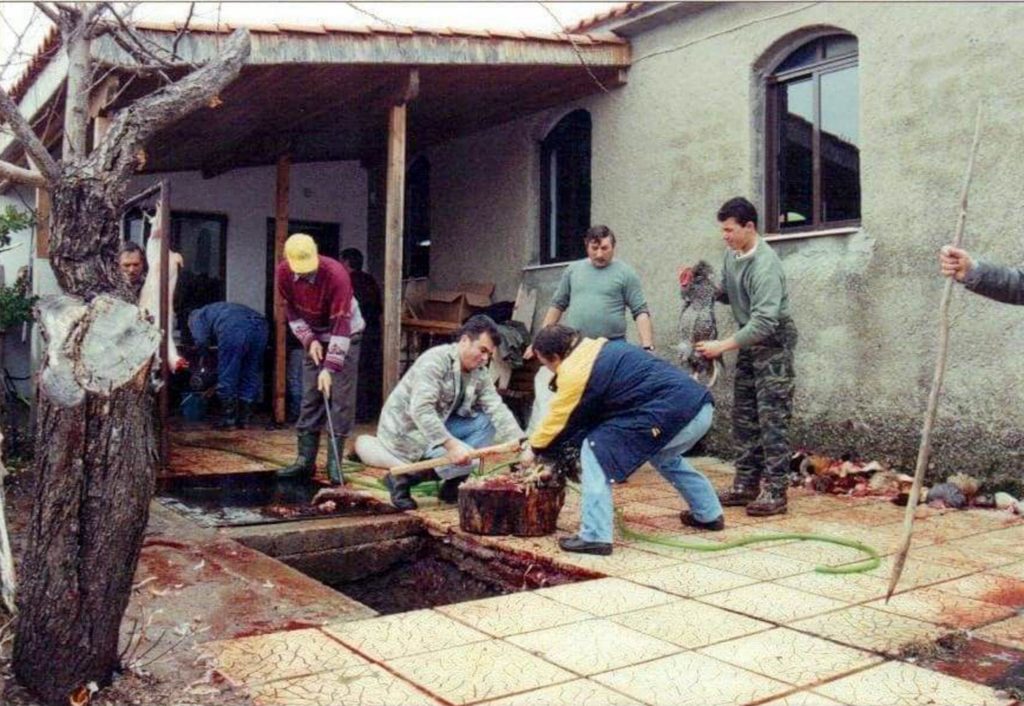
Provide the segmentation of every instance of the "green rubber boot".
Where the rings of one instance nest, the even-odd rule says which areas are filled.
[[[334,443],[328,437],[327,460],[327,474],[331,484],[336,486],[344,483],[340,459],[335,456],[335,444],[339,454],[344,454],[346,437],[341,435],[337,435],[333,437]]]
[[[295,462],[277,471],[276,476],[280,478],[288,478],[292,479],[304,477],[312,477],[315,471],[316,459],[319,446],[319,432],[299,432],[297,439],[297,457]]]

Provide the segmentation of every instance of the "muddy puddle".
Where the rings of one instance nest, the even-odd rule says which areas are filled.
[[[156,496],[158,502],[206,527],[220,527],[258,525],[355,514],[379,514],[393,512],[393,508],[364,494],[352,493],[350,502],[337,502],[315,505],[311,502],[323,486],[309,480],[278,479],[273,473],[258,472],[225,475],[193,476],[162,480]]]

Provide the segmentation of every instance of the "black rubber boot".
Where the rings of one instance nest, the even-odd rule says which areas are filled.
[[[404,511],[416,509],[418,506],[416,502],[411,496],[412,487],[422,482],[433,479],[435,476],[432,470],[402,474],[394,476],[389,473],[384,478],[384,484],[388,488],[392,505],[398,509]]]
[[[445,480],[441,482],[438,493],[438,498],[440,502],[448,504],[454,504],[458,502],[459,488],[468,476],[461,476]]]
[[[297,440],[297,457],[295,462],[288,466],[279,470],[276,474],[278,478],[292,478],[311,477],[315,471],[316,459],[319,446],[319,432],[299,432]]]
[[[244,429],[252,423],[253,409],[252,402],[248,402],[243,400],[239,400],[238,409],[238,414],[236,428],[240,429]]]
[[[755,486],[750,486],[736,485],[728,489],[719,493],[719,499],[722,506],[729,507],[745,506],[754,501],[758,496],[759,488]]]
[[[768,488],[766,487],[755,500],[746,506],[746,513],[751,516],[770,516],[780,514],[785,514],[787,511],[787,496],[786,489],[782,488]]]
[[[221,429],[231,429],[237,427],[238,417],[238,407],[236,398],[220,398],[221,408],[221,417],[216,424],[216,428]]]
[[[343,484],[343,474],[341,468],[341,462],[335,455],[335,444],[338,453],[343,455],[345,447],[346,437],[341,435],[337,435],[333,437],[333,444],[330,436],[327,440],[328,444],[327,453],[327,474],[331,484],[336,486]]]

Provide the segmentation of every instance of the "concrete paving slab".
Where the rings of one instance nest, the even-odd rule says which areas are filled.
[[[705,595],[759,582],[758,579],[710,567],[694,562],[690,562],[661,568],[625,574],[624,579],[683,597],[691,597]]]
[[[344,644],[374,659],[388,660],[420,654],[491,639],[489,635],[469,627],[435,610],[419,610],[363,620],[328,623],[322,630]]]
[[[213,655],[217,669],[231,680],[251,687],[271,681],[305,676],[357,666],[369,665],[367,661],[317,629],[302,629],[228,640],[211,642],[203,646],[206,652]]]
[[[645,634],[689,649],[693,649],[772,628],[771,624],[691,600],[682,600],[672,603],[613,616],[610,620]]]
[[[831,612],[847,606],[843,602],[774,583],[766,582],[700,597],[700,601],[759,619],[780,624],[789,623],[812,616]]]
[[[251,688],[253,699],[258,706],[438,706],[444,703],[430,696],[421,690],[377,665],[368,664],[311,676],[265,683]]]
[[[926,706],[970,704],[974,706],[1008,706],[1014,700],[1001,697],[992,689],[901,662],[890,662],[815,688],[814,691],[848,704],[879,706]]]
[[[792,629],[813,634],[861,649],[874,651],[896,657],[905,646],[917,643],[932,642],[949,631],[934,624],[887,612],[861,606],[853,606],[845,609],[793,622],[787,626]]]
[[[980,638],[994,642],[998,644],[1017,649],[1024,650],[1024,616],[1015,616],[1008,619],[1000,621],[984,627],[976,631],[975,635]]]
[[[591,618],[592,614],[565,605],[536,593],[519,593],[438,607],[437,610],[475,629],[496,637],[500,637],[558,626]]]
[[[890,612],[956,629],[972,629],[1008,617],[1017,611],[1013,608],[980,601],[957,594],[925,588],[908,591],[894,596],[887,602],[883,599],[864,604],[868,607]]]
[[[618,578],[605,578],[537,590],[536,594],[573,608],[586,611],[592,614],[604,617],[678,601],[678,596]]]
[[[584,678],[491,701],[483,702],[480,706],[563,706],[642,706],[640,703],[593,681]]]

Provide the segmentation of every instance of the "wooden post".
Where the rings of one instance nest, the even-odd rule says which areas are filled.
[[[170,186],[166,179],[160,182],[159,206],[161,249],[160,272],[160,285],[159,324],[162,335],[161,363],[162,383],[159,395],[159,404],[161,425],[160,432],[160,451],[161,467],[166,470],[169,460],[169,452],[170,448],[168,423],[170,410],[169,395],[171,372],[168,359],[169,341],[172,334],[169,307],[169,266],[170,246],[169,241],[171,233]]]
[[[35,188],[35,195],[36,220],[35,229],[35,257],[40,258],[49,258],[50,219],[51,213],[51,199],[49,191],[44,188]]]
[[[273,285],[275,350],[273,388],[273,417],[276,424],[285,424],[286,416],[285,394],[286,390],[286,318],[283,301],[275,282]],[[284,244],[288,236],[290,175],[290,155],[286,153],[278,158],[276,174],[274,267],[270,270],[276,274],[276,265],[283,258]]]
[[[383,340],[383,396],[385,400],[398,383],[401,335],[400,319],[401,315],[403,234],[405,178],[406,128],[407,111],[405,104],[390,107],[388,145],[386,171],[384,313]]]

